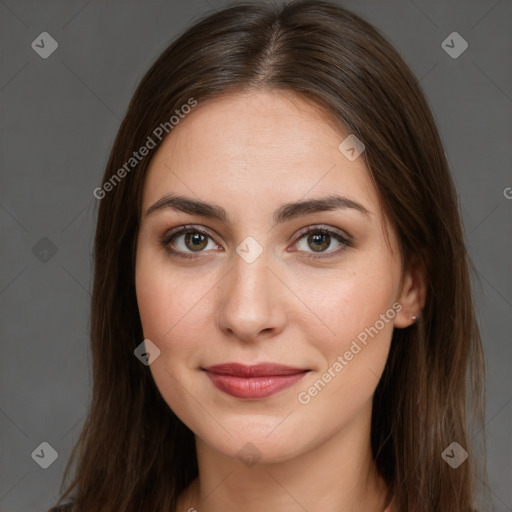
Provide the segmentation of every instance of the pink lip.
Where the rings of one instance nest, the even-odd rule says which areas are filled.
[[[230,395],[238,398],[255,399],[268,397],[291,386],[300,380],[309,370],[305,370],[271,363],[264,363],[256,365],[248,366],[237,363],[227,363],[208,367],[204,369],[214,385],[222,391]]]

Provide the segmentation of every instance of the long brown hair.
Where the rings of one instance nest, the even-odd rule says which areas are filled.
[[[338,5],[323,1],[305,0],[278,6],[251,3],[235,5],[199,20],[165,50],[143,78],[132,99],[113,146],[103,179],[95,240],[95,267],[91,320],[93,391],[90,411],[67,466],[62,486],[75,460],[75,475],[61,499],[74,498],[74,512],[97,512],[174,511],[178,495],[198,474],[193,433],[179,420],[161,396],[148,369],[132,353],[144,338],[135,295],[135,254],[143,185],[151,154],[130,168],[125,165],[150,138],[159,144],[154,130],[192,100],[202,104],[230,91],[281,90],[302,96],[328,115],[344,133],[354,133],[366,146],[363,156],[379,193],[382,208],[397,233],[404,265],[418,257],[426,270],[428,282],[427,302],[416,325],[394,331],[388,361],[374,396],[371,442],[377,468],[387,482],[393,501],[393,512],[474,512],[479,462],[485,475],[485,439],[481,434],[482,451],[477,458],[472,447],[471,425],[475,421],[484,428],[484,362],[470,284],[470,261],[466,252],[456,193],[435,122],[418,81],[395,50],[372,25]],[[441,453],[454,441],[469,453],[469,459],[454,469],[444,460]]]

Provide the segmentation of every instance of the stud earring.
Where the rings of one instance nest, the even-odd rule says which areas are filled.
[[[417,317],[416,315],[411,315],[411,317],[410,318],[413,324],[416,323]]]

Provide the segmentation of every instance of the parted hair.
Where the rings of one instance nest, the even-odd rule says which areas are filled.
[[[484,387],[484,361],[470,283],[472,265],[467,253],[457,196],[435,121],[418,80],[391,44],[370,23],[333,2],[304,0],[277,5],[262,2],[235,4],[198,20],[169,45],[146,73],[135,91],[114,142],[103,178],[105,184],[159,126],[192,97],[200,104],[231,92],[275,90],[299,95],[313,104],[344,132],[355,134],[366,146],[362,156],[375,184],[381,205],[398,238],[404,269],[414,258],[424,266],[428,285],[425,307],[415,325],[394,331],[387,363],[373,397],[371,444],[376,467],[388,485],[394,512],[475,512],[477,481],[485,479],[485,440],[483,435]],[[65,471],[61,501],[72,499],[74,512],[174,512],[179,494],[199,475],[193,433],[173,412],[160,394],[149,372],[132,354],[143,338],[135,291],[135,256],[144,182],[152,153],[131,170],[99,204],[94,245],[94,279],[91,310],[91,343],[93,374],[93,388],[89,412]],[[440,454],[455,440],[470,454],[467,461],[453,469]],[[472,429],[481,426],[480,453],[472,444]]]

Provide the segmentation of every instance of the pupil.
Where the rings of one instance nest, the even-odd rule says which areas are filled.
[[[187,237],[187,241],[190,241],[195,248],[203,248],[202,246],[204,245],[204,241],[206,238],[205,236],[199,233],[194,233],[192,234],[188,234]]]
[[[316,245],[316,248],[325,249],[328,244],[329,243],[325,244],[325,238],[330,235],[324,234],[315,234],[310,236],[314,241],[314,245],[319,243],[322,245]]]

